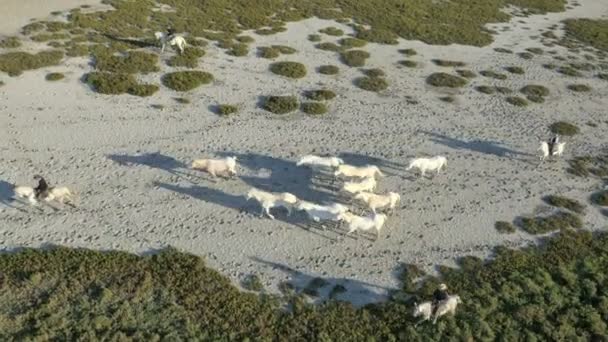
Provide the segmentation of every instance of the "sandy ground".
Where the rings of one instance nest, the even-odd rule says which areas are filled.
[[[431,46],[415,41],[401,41],[399,46],[368,45],[364,49],[372,53],[367,65],[384,69],[391,87],[379,95],[358,89],[352,83],[362,72],[339,64],[337,54],[316,49],[305,37],[330,24],[351,32],[347,26],[315,19],[288,24],[289,31],[272,36],[257,36],[248,57],[233,57],[214,47],[208,47],[201,68],[216,75],[215,83],[183,95],[166,89],[150,98],[96,95],[78,81],[89,68],[85,59],[71,59],[62,65],[28,72],[14,79],[0,74],[6,85],[0,88],[0,241],[2,248],[56,244],[105,250],[114,249],[145,253],[170,245],[206,257],[209,264],[238,282],[251,273],[259,273],[272,292],[280,281],[291,280],[301,286],[317,275],[348,288],[347,298],[358,304],[380,300],[399,283],[395,275],[401,262],[414,262],[431,271],[436,264],[454,265],[455,257],[466,255],[488,256],[495,245],[522,246],[536,240],[523,232],[502,236],[495,231],[493,222],[546,211],[540,197],[555,193],[584,201],[598,183],[566,175],[567,158],[606,147],[607,86],[604,80],[584,79],[594,90],[587,94],[573,94],[564,87],[573,81],[541,66],[552,60],[546,54],[527,61],[514,55],[495,53],[493,47],[504,47],[518,51],[543,45],[529,37],[568,17],[596,17],[608,14],[608,2],[584,0],[581,6],[563,13],[517,18],[493,28],[507,27],[490,47]],[[388,175],[379,181],[379,192],[398,191],[403,199],[376,243],[365,237],[342,238],[340,230],[312,228],[301,214],[288,217],[278,210],[275,221],[260,217],[257,203],[245,201],[244,195],[251,186],[273,191],[289,191],[301,198],[317,202],[344,199],[325,176],[295,166],[299,156],[310,153],[339,155],[352,164],[376,163]],[[525,75],[510,75],[506,82],[477,77],[472,86],[453,92],[458,99],[453,105],[437,100],[443,94],[425,85],[424,78],[434,71],[447,70],[429,62],[434,58],[466,61],[472,70],[499,69],[513,64],[525,68]],[[32,184],[35,173],[44,174],[51,184],[69,186],[79,193],[79,207],[55,212],[48,208],[41,212],[9,202],[11,184]],[[322,118],[312,118],[298,112],[279,118],[256,107],[261,95],[284,94],[294,95],[324,86],[340,95],[330,103],[330,113]],[[538,166],[536,151],[539,140],[548,137],[547,125],[556,120],[575,121],[583,132],[568,141],[564,159]],[[498,98],[473,91],[474,85],[495,84],[517,89],[529,83],[546,85],[552,91],[545,104],[517,108]],[[297,48],[298,54],[277,58],[305,63],[310,73],[303,80],[286,80],[268,72],[268,60],[254,56],[255,47],[279,43]],[[239,158],[239,178],[214,181],[187,168],[191,159],[234,154]],[[448,157],[447,171],[431,179],[419,179],[404,170],[410,157],[439,154]],[[398,67],[400,48],[415,48],[420,66],[414,69]],[[240,112],[229,119],[212,114],[209,107],[221,103],[238,104]],[[590,207],[583,221],[589,229],[605,228],[605,220],[596,208]],[[336,76],[319,75],[313,70],[323,64],[338,64],[342,72]],[[67,79],[54,83],[44,81],[44,75],[50,71],[66,73]],[[84,1],[59,1],[59,10]],[[175,102],[173,97],[186,97],[192,102],[184,106]],[[164,104],[164,110],[153,109],[152,104]],[[159,74],[145,77],[158,83]],[[39,8],[25,16],[42,15]],[[554,47],[562,55],[568,54],[564,48]]]

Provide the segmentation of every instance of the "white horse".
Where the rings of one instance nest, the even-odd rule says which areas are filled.
[[[549,157],[549,145],[547,142],[543,141],[538,149],[538,150],[542,151],[541,152],[540,160],[543,161],[548,157]],[[554,147],[551,156],[561,156],[563,154],[566,142],[560,142],[562,143],[557,143]]]
[[[421,172],[421,176],[424,177],[426,171],[432,171],[436,170],[438,175],[442,167],[447,166],[447,159],[442,156],[436,156],[432,158],[417,158],[412,160],[409,165],[407,169],[408,171],[413,168],[418,168]]]
[[[459,295],[451,295],[445,300],[438,303],[437,309],[433,318],[433,324],[436,324],[437,319],[442,316],[449,313],[455,314],[457,305],[463,302],[462,301]],[[432,303],[428,301],[420,304],[415,303],[415,307],[414,309],[413,316],[416,317],[422,316],[422,320],[415,324],[417,325],[423,322],[431,319],[432,313]]]
[[[66,187],[50,187],[47,192],[42,193],[42,199],[46,204],[52,201],[56,201],[62,204],[66,204],[75,207],[74,202],[74,198],[75,194]],[[39,202],[35,195],[35,192],[33,188],[28,186],[16,186],[13,190],[15,198],[20,199],[27,199],[30,204],[36,206]]]
[[[177,47],[182,55],[186,46],[188,45],[184,37],[179,35],[169,36],[165,35],[167,34],[163,32],[155,32],[155,38],[161,42],[161,53],[164,52],[165,47],[167,43],[171,46],[177,46]]]

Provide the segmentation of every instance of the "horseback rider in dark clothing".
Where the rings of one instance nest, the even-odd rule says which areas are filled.
[[[176,32],[174,28],[172,27],[168,27],[167,30],[167,34],[166,36],[168,39],[175,35]]]
[[[34,192],[36,199],[41,199],[42,195],[46,195],[47,191],[48,191],[49,187],[47,183],[43,177],[39,175],[35,175],[33,179],[38,180],[38,185],[34,188]]]
[[[443,301],[448,299],[449,295],[447,291],[447,285],[443,283],[439,285],[439,287],[434,291],[433,295],[432,306],[432,313],[435,314],[439,304]]]
[[[559,136],[560,135],[556,134],[549,140],[548,144],[549,150],[549,155],[550,157],[553,156],[554,147],[559,143]]]

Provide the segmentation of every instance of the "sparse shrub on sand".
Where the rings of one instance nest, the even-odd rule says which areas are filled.
[[[158,62],[158,55],[139,51],[132,51],[124,56],[120,56],[105,54],[95,54],[95,67],[98,71],[120,73],[147,73],[159,71]]]
[[[238,44],[233,45],[227,53],[228,54],[236,57],[240,57],[245,56],[248,54],[249,50],[247,44],[242,43],[238,43]]]
[[[604,177],[608,177],[608,154],[603,154],[595,156],[579,156],[569,160],[569,165],[570,167],[566,170],[571,174],[582,177],[587,177],[591,175],[602,178]]]
[[[385,72],[381,69],[377,68],[373,68],[371,69],[366,69],[361,71],[367,76],[370,77],[382,77],[386,76]]]
[[[355,37],[369,42],[382,44],[393,45],[399,44],[397,39],[399,37],[393,32],[388,30],[378,29],[372,29],[368,30],[364,29],[358,29]]]
[[[280,56],[280,51],[274,48],[270,47],[258,47],[258,56],[263,58],[272,59],[276,58]]]
[[[3,54],[0,54],[0,71],[6,72],[10,76],[17,76],[26,70],[30,70],[59,64],[63,57],[63,52],[56,50],[44,51],[33,54],[22,52],[11,52]]]
[[[496,91],[495,87],[482,85],[483,86],[479,86],[475,87],[475,90],[484,94],[494,94]]]
[[[455,102],[455,97],[451,96],[442,96],[444,97],[439,97],[439,100],[443,101],[441,102],[451,103]]]
[[[94,91],[103,94],[114,95],[128,93],[132,95],[145,97],[153,94],[159,89],[157,85],[143,84],[138,84],[133,74],[120,73],[96,72],[92,72],[85,75],[84,80]]]
[[[512,50],[504,48],[498,47],[499,48],[494,48],[494,51],[501,53],[512,54],[513,52]]]
[[[205,51],[199,48],[195,48],[187,47],[182,54],[177,54],[173,56],[167,61],[167,65],[174,67],[179,67],[196,68],[198,65],[198,59],[205,55]]]
[[[371,56],[368,52],[361,50],[349,50],[341,53],[341,59],[343,63],[351,67],[361,67],[365,65],[365,60]]]
[[[411,48],[405,48],[407,49],[402,49],[398,50],[398,52],[406,56],[413,56],[417,54],[416,50]]]
[[[520,92],[525,95],[529,101],[537,103],[544,103],[544,98],[550,94],[549,89],[541,85],[526,85],[520,89]]]
[[[344,48],[346,49],[357,48],[365,46],[368,43],[365,41],[360,39],[354,38],[348,37],[350,38],[343,38],[339,40],[339,44]]]
[[[466,63],[460,61],[456,61],[437,59],[433,59],[432,62],[436,65],[444,67],[461,67],[466,66]]]
[[[328,110],[326,104],[319,102],[306,102],[301,104],[301,110],[305,113],[311,115],[319,115],[327,113]]]
[[[173,98],[177,103],[184,104],[189,104],[192,102],[189,99],[181,97],[175,97],[177,98]]]
[[[430,75],[426,78],[426,83],[430,85],[438,87],[442,87],[457,88],[465,86],[469,82],[465,78],[441,72],[437,72],[439,73],[434,73]]]
[[[35,22],[26,25],[22,27],[22,33],[25,35],[29,35],[35,32],[37,32],[43,30],[45,27],[45,25],[39,22]]]
[[[507,79],[507,75],[495,72],[491,70],[484,70],[479,72],[482,76],[490,78],[492,78],[500,80],[505,80]]]
[[[540,55],[544,53],[543,49],[539,48],[531,47],[533,48],[526,48],[526,51],[530,52],[537,55]]]
[[[252,43],[256,40],[253,37],[244,35],[243,36],[239,36],[235,37],[235,40],[241,43],[248,44]]]
[[[509,104],[515,105],[513,106],[523,107],[528,105],[528,101],[526,101],[526,99],[520,97],[514,96],[510,96],[505,99]]]
[[[362,77],[355,80],[355,85],[360,88],[364,90],[378,92],[384,90],[388,87],[388,83],[385,79],[376,77]]]
[[[297,50],[291,47],[283,45],[274,45],[270,46],[274,49],[275,49],[281,53],[282,54],[293,54],[297,52]]]
[[[217,106],[217,112],[219,115],[226,116],[236,113],[238,110],[237,106],[225,104],[221,104]]]
[[[50,73],[46,75],[45,78],[48,81],[57,81],[63,79],[65,77],[63,73]]]
[[[522,52],[517,54],[520,58],[528,60],[532,59],[534,56],[535,55],[529,52]]]
[[[337,52],[342,51],[345,49],[344,48],[334,43],[328,42],[324,42],[316,45],[315,46],[316,48],[327,51],[332,51]]]
[[[577,229],[582,228],[583,223],[579,216],[570,212],[560,211],[560,212],[544,217],[522,218],[520,225],[523,230],[530,234],[543,234],[558,230],[563,230],[572,228]]]
[[[509,66],[504,68],[504,69],[510,73],[515,74],[524,74],[525,72],[523,68],[515,66]]]
[[[543,103],[545,102],[545,98],[541,96],[535,95],[527,95],[526,98],[528,101],[536,103]]]
[[[591,201],[595,204],[601,206],[608,206],[608,190],[603,190],[593,194],[591,197]]]
[[[458,75],[465,78],[470,79],[477,77],[477,74],[474,72],[470,70],[464,69],[457,69],[455,70]]]
[[[495,224],[495,228],[499,233],[504,234],[510,234],[515,232],[516,230],[515,226],[512,223],[504,221],[497,221]]]
[[[264,109],[271,112],[275,114],[286,114],[290,112],[294,111],[298,109],[298,102],[295,96],[270,96],[267,97],[263,106]]]
[[[12,49],[17,48],[21,46],[21,42],[18,37],[17,37],[11,36],[13,37],[7,37],[1,40],[0,41],[0,48],[8,49]]]
[[[318,72],[325,75],[335,75],[339,73],[339,67],[332,65],[323,65],[319,67],[318,68]]]
[[[270,65],[270,71],[275,74],[280,75],[285,77],[297,79],[306,76],[306,70],[305,66],[301,63],[295,62],[285,61],[283,62],[277,62]]]
[[[65,40],[70,38],[71,37],[67,34],[57,33],[48,34],[44,33],[45,34],[40,34],[33,36],[30,37],[31,40],[37,42],[46,42],[54,40]]]
[[[496,86],[495,88],[497,93],[504,94],[512,94],[513,92],[513,90],[507,87],[501,86]]]
[[[344,35],[344,31],[335,27],[326,27],[328,28],[320,29],[319,32],[321,33],[333,36],[340,36]]]
[[[575,135],[579,133],[579,128],[576,126],[570,123],[562,121],[558,121],[551,124],[549,127],[552,133],[557,134],[564,136],[571,136]]]
[[[317,34],[311,34],[308,36],[308,40],[312,42],[320,42],[322,39],[323,38],[319,35]]]
[[[578,201],[561,196],[554,195],[544,196],[543,201],[550,205],[561,208],[567,209],[571,211],[579,214],[583,214],[585,210],[585,206]]]
[[[158,85],[150,84],[136,84],[134,85],[128,89],[128,93],[135,96],[146,97],[150,96],[157,92],[159,90],[159,86]]]
[[[398,62],[398,64],[409,68],[413,68],[417,66],[417,62],[410,60],[402,60]]]
[[[568,86],[567,84],[567,89],[577,92],[587,92],[591,91],[591,87],[587,85],[583,84],[569,84]]]
[[[334,99],[336,95],[333,91],[325,89],[320,89],[318,90],[314,90],[308,91],[304,93],[305,97],[311,100],[316,101],[322,101]]]
[[[213,75],[209,73],[201,71],[179,71],[166,74],[162,77],[162,83],[167,87],[173,90],[180,91],[188,91],[196,88],[202,85],[210,83],[214,80]]]
[[[258,275],[254,274],[248,276],[243,280],[242,285],[246,290],[258,292],[263,290],[263,285]]]
[[[576,77],[581,77],[582,75],[582,73],[575,69],[570,66],[562,66],[557,69],[558,74],[559,73],[567,76]]]
[[[542,65],[543,67],[544,68],[549,70],[553,70],[557,68],[557,65],[556,65],[552,63],[547,63]]]

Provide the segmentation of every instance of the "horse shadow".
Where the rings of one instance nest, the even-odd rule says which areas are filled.
[[[103,36],[113,41],[114,41],[127,44],[134,48],[141,48],[154,47],[159,46],[153,40],[149,39],[139,40],[137,39],[123,38],[110,34],[103,34]]]
[[[15,195],[13,190],[14,186],[10,183],[3,180],[0,180],[0,204],[1,204],[8,207],[13,207],[14,198],[12,197]]]
[[[258,216],[262,216],[262,209],[256,201],[252,200],[248,201],[244,195],[232,195],[220,190],[198,185],[179,186],[160,182],[155,182],[153,185],[159,188],[182,194],[206,202],[215,204],[238,211],[240,213],[247,213],[254,214]],[[287,215],[282,212],[279,215],[278,211],[283,209],[273,208],[272,210],[276,220],[290,224],[330,240],[337,240],[319,231],[314,231],[310,229],[309,220],[303,215],[293,210],[291,215]]]
[[[517,160],[528,161],[522,158],[514,158],[513,157],[518,156],[527,157],[532,156],[531,154],[514,150],[503,146],[499,142],[493,141],[474,140],[468,141],[461,140],[449,137],[445,135],[437,133],[425,131],[421,132],[431,136],[431,141],[458,150],[466,150],[502,157],[510,157]]]
[[[188,178],[197,176],[181,170],[188,168],[186,164],[170,156],[165,155],[158,152],[154,152],[152,153],[146,153],[134,155],[118,154],[110,154],[105,157],[120,165],[129,167],[136,165],[146,166],[150,168],[162,170],[176,176]]]
[[[346,301],[358,307],[364,306],[368,304],[375,304],[389,299],[388,295],[392,289],[385,287],[361,281],[345,278],[319,277],[296,270],[284,264],[265,260],[257,257],[250,257],[251,260],[286,273],[290,278],[289,283],[293,286],[295,293],[304,293],[315,299],[314,302],[320,302],[332,299]]]

